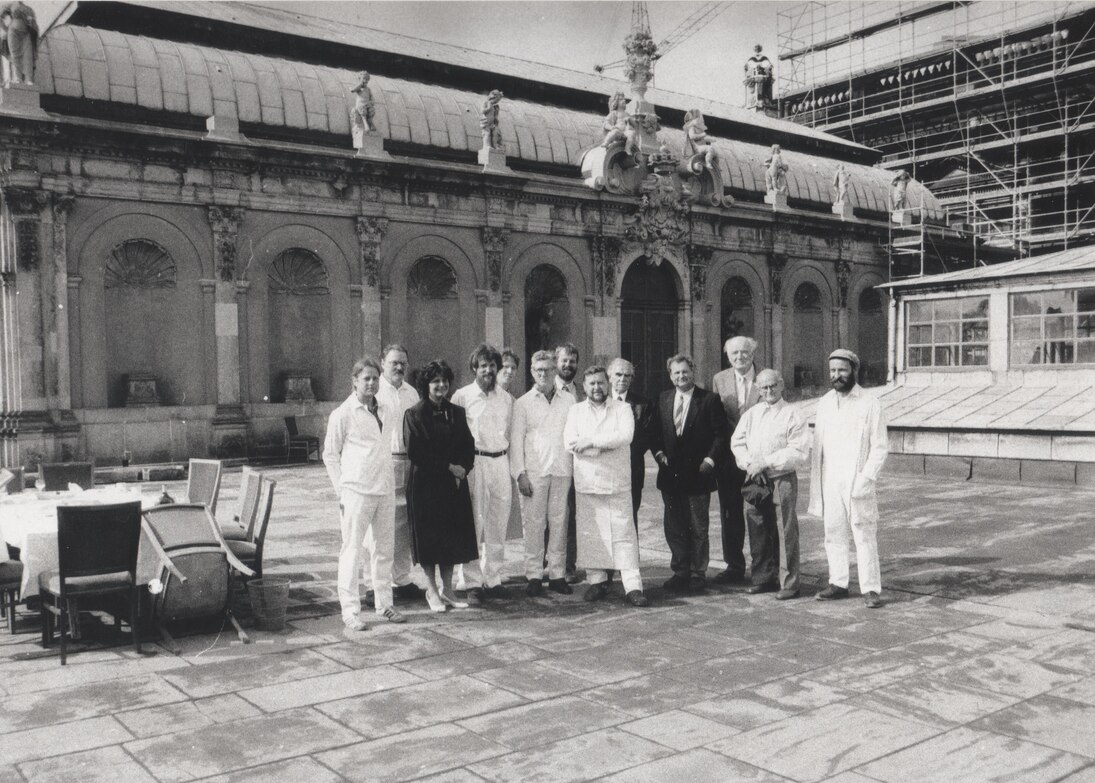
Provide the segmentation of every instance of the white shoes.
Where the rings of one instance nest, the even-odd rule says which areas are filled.
[[[441,596],[436,591],[431,589],[426,591],[426,600],[429,607],[432,612],[443,613],[446,611],[447,607]]]
[[[367,624],[357,615],[343,620],[346,632],[362,632],[367,630]]]
[[[440,597],[441,601],[450,606],[457,609],[464,609],[469,608],[469,603],[457,600],[454,596],[447,595],[441,592]]]

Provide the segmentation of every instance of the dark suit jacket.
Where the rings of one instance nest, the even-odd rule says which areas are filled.
[[[632,486],[634,490],[641,490],[645,484],[645,452],[650,448],[651,438],[651,431],[654,419],[654,407],[650,400],[629,390],[624,400],[631,406],[635,419],[635,434],[631,443],[631,466]]]
[[[726,414],[718,396],[698,386],[694,388],[681,436],[676,435],[673,419],[673,409],[676,390],[667,390],[660,395],[656,413],[656,424],[651,430],[656,441],[650,447],[652,452],[663,451],[668,458],[669,466],[659,464],[657,486],[659,490],[677,494],[699,495],[715,490],[716,481],[715,470],[703,476],[698,469],[705,458],[711,458],[717,465],[728,450]]]

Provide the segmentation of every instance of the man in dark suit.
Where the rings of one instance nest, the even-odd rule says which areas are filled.
[[[717,478],[721,515],[721,539],[726,569],[715,576],[713,581],[720,584],[740,584],[745,582],[745,561],[743,551],[746,528],[744,505],[741,490],[747,474],[738,467],[728,448],[717,464]],[[727,340],[724,347],[731,367],[716,374],[712,381],[712,389],[720,398],[726,415],[727,425],[726,438],[729,442],[742,415],[759,401],[760,397],[755,382],[754,355],[758,344],[751,337],[737,336]]]
[[[650,434],[653,418],[653,406],[648,399],[630,390],[634,377],[634,368],[631,362],[621,358],[615,358],[608,366],[609,381],[613,398],[627,403],[631,406],[635,419],[635,434],[631,444],[631,477],[633,512],[634,523],[637,531],[637,512],[641,502],[642,493],[645,483],[645,453],[649,448]]]
[[[662,393],[658,403],[651,447],[659,464],[657,486],[663,496],[665,536],[671,551],[672,576],[664,585],[666,590],[700,592],[706,589],[706,571],[709,559],[709,541],[708,537],[710,494],[716,487],[715,466],[727,449],[727,429],[725,412],[718,396],[694,384],[694,362],[687,354],[677,354],[666,362],[674,389]]]

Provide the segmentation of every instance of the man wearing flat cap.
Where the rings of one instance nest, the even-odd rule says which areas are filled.
[[[881,607],[881,582],[877,538],[878,511],[876,484],[888,452],[886,424],[879,399],[867,395],[856,382],[860,363],[855,353],[838,348],[829,355],[829,369],[832,388],[819,402],[816,414],[811,470],[809,513],[823,518],[829,573],[829,585],[815,596],[819,600],[835,600],[849,596],[849,539],[855,541],[860,591],[868,608]]]

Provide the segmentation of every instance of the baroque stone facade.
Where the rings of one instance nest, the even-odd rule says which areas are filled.
[[[190,456],[276,452],[282,441],[284,416],[296,415],[302,430],[319,433],[326,414],[349,393],[349,369],[355,359],[393,341],[407,344],[412,364],[445,357],[465,382],[468,350],[483,340],[511,346],[523,357],[541,344],[573,341],[586,362],[630,354],[648,394],[666,384],[654,341],[693,354],[703,383],[723,366],[721,343],[733,334],[750,334],[759,341],[758,362],[780,368],[788,379],[816,379],[816,371],[799,364],[842,344],[861,351],[859,297],[884,280],[885,180],[857,201],[858,219],[842,220],[829,210],[830,195],[819,188],[813,207],[805,185],[794,179],[789,210],[764,206],[763,143],[754,161],[721,146],[720,198],[688,199],[653,184],[636,195],[595,189],[582,178],[581,155],[598,144],[601,116],[588,110],[589,141],[547,172],[523,163],[522,133],[507,105],[498,129],[507,145],[506,173],[484,173],[471,151],[457,162],[394,144],[394,110],[383,90],[403,87],[372,67],[376,125],[391,157],[357,157],[347,129],[343,148],[319,149],[329,137],[301,129],[293,140],[263,140],[260,121],[244,128],[246,141],[238,143],[166,127],[153,134],[126,115],[80,123],[81,100],[65,82],[46,35],[41,99],[51,116],[15,118],[1,130],[0,182],[5,226],[2,260],[2,464],[22,464],[30,452],[49,459],[76,454],[110,465],[129,450],[137,461],[175,461]],[[127,407],[128,378],[153,379],[159,403]],[[257,57],[195,46],[209,62],[225,57],[260,64]],[[50,35],[90,38],[88,28],[57,27]],[[823,157],[798,154],[797,172],[816,157],[825,173],[835,164]],[[139,36],[112,34],[139,52]],[[861,166],[855,182],[869,181],[869,167]],[[717,125],[717,113],[705,108],[708,126]]]

